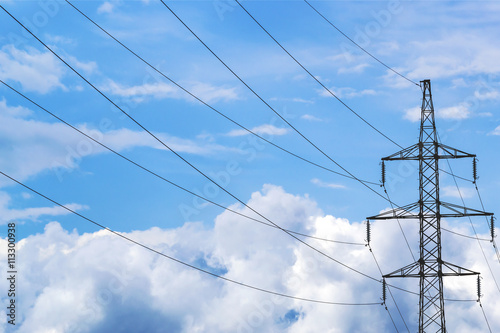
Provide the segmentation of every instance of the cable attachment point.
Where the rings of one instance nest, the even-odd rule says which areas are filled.
[[[381,178],[382,186],[385,186],[386,178],[386,170],[385,163],[383,160],[381,163],[381,172],[382,180]]]
[[[370,222],[368,219],[366,222],[366,234],[367,234],[366,236],[367,246],[370,246],[371,238],[371,227]]]
[[[385,278],[383,278],[382,285],[383,288],[382,293],[382,297],[383,295],[382,299],[383,303],[381,304],[385,305],[386,301],[387,291],[387,287]]]
[[[477,160],[474,156],[473,161],[473,183],[475,184],[477,179],[480,178],[477,175]]]

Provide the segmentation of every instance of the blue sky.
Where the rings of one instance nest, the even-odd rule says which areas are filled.
[[[5,178],[0,178],[1,236],[6,236],[6,222],[17,221],[20,257],[21,303],[18,332],[78,332],[131,331],[206,332],[264,331],[283,332],[382,332],[396,331],[384,307],[342,308],[274,298],[202,275],[123,241]],[[241,282],[306,298],[346,302],[379,302],[381,286],[320,257],[284,233],[244,219],[193,197],[109,152],[40,109],[2,84],[0,88],[0,170],[60,203],[108,227],[194,265],[204,267]],[[102,32],[64,1],[4,1],[0,3],[92,84],[182,156],[241,200],[285,228],[324,238],[364,243],[364,218],[391,207],[388,202],[358,182],[310,165],[254,137],[180,90]],[[500,125],[500,56],[498,20],[500,5],[492,1],[318,1],[311,4],[368,51],[412,81],[431,79],[437,126],[443,143],[478,155],[479,189],[486,211],[498,212]],[[335,99],[278,47],[234,1],[167,1],[173,10],[230,68],[284,118],[345,169],[362,180],[380,182],[380,159],[401,149],[371,128]],[[217,110],[283,148],[334,171],[345,173],[297,134],[218,61],[159,1],[121,1],[78,1],[73,4],[161,72]],[[1,11],[0,79],[77,128],[166,179],[236,211],[255,215],[149,136]],[[374,61],[330,26],[303,1],[243,1],[243,5],[311,73],[361,117],[404,148],[418,142],[421,89]],[[481,242],[486,260],[477,241],[444,233],[443,243],[447,261],[483,272],[483,305],[494,331],[500,327],[498,293],[493,276],[500,280],[500,266],[490,242]],[[373,248],[385,274],[413,261],[396,221],[375,223],[372,229]],[[388,163],[388,193],[399,206],[419,200],[417,164]],[[454,332],[483,332],[487,329],[479,306],[475,303],[447,303],[447,322]],[[379,279],[380,275],[368,248],[310,241],[343,262]],[[480,237],[490,237],[485,219],[443,221],[447,228],[473,237],[472,222]],[[410,331],[415,331],[417,297],[395,291],[395,295]],[[450,298],[475,298],[475,280],[449,280],[446,291]],[[453,177],[441,174],[441,195],[444,201],[462,204]],[[473,183],[458,179],[461,194],[467,207],[482,209]],[[418,225],[413,221],[401,223],[413,250],[418,249]],[[471,160],[450,161],[456,175],[472,179]],[[399,331],[407,331],[392,302],[387,303]],[[147,309],[127,326],[122,319],[139,309]],[[64,312],[76,308],[65,316],[47,314],[46,305]],[[417,291],[417,281],[397,281],[398,285]],[[105,291],[108,302],[98,301]],[[450,172],[446,161],[440,167]],[[376,184],[372,190],[384,194]],[[5,238],[0,250],[6,252]]]

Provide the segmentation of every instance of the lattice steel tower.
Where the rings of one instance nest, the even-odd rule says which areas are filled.
[[[409,205],[391,210],[375,216],[368,217],[367,220],[404,219],[418,219],[420,226],[419,232],[420,240],[420,255],[418,261],[383,276],[384,278],[409,277],[419,278],[420,293],[419,304],[419,333],[446,332],[443,290],[443,276],[454,276],[477,275],[480,274],[444,261],[442,257],[440,218],[452,217],[493,215],[493,214],[440,201],[439,188],[439,159],[475,158],[475,155],[455,149],[438,142],[432,98],[430,80],[423,80],[421,85],[423,92],[419,143],[382,159],[382,164],[386,161],[403,160],[415,160],[419,162],[419,201]]]

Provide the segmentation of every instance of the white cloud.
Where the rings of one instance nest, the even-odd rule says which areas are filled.
[[[103,13],[109,14],[113,12],[114,8],[114,4],[108,1],[106,1],[98,7],[97,12],[99,14],[105,14]]]
[[[404,119],[410,120],[412,122],[416,122],[420,121],[421,115],[421,108],[419,107],[415,107],[405,110],[404,117]]]
[[[461,120],[469,118],[471,116],[471,112],[467,103],[463,103],[455,106],[437,109],[435,110],[435,114],[436,118],[452,120]],[[421,107],[414,107],[406,110],[402,118],[412,121],[410,122],[416,122],[420,121],[421,115]]]
[[[311,183],[312,183],[320,187],[323,187],[337,189],[342,189],[346,188],[344,185],[332,183],[327,183],[320,180],[316,178],[312,178],[314,179],[311,179]]]
[[[494,60],[500,57],[500,47],[493,41],[494,36],[484,35],[481,36],[469,33],[460,32],[452,35],[437,36],[431,40],[423,42],[413,42],[411,47],[419,56],[415,59],[411,61],[412,65],[412,71],[407,75],[411,78],[444,78],[453,76],[496,73],[500,73],[500,64]]]
[[[323,120],[319,118],[309,114],[305,114],[300,117],[300,118],[305,120],[312,121],[321,121]]]
[[[465,119],[469,118],[471,113],[467,104],[463,103],[456,106],[455,106],[439,109],[436,112],[436,117],[438,117],[444,119],[453,119],[458,120]]]
[[[3,217],[0,220],[0,224],[5,224],[9,221],[16,220],[14,221],[27,220],[36,221],[42,216],[56,216],[72,214],[69,211],[59,206],[45,207],[34,207],[22,209],[18,209],[8,208],[11,201],[10,197],[7,193],[0,191],[0,215]],[[79,211],[84,210],[89,208],[87,206],[74,203],[70,203],[65,206],[74,211]],[[23,193],[22,197],[25,199],[28,199],[29,193]]]
[[[18,49],[11,45],[5,45],[0,51],[0,75],[4,81],[15,81],[20,83],[26,91],[32,91],[44,94],[56,89],[66,89],[61,80],[65,72],[64,65],[48,51],[43,53],[29,46],[26,50]]]
[[[472,188],[465,188],[461,187],[458,190],[456,186],[444,186],[446,187],[441,187],[442,195],[446,197],[459,198],[457,199],[464,198],[462,199],[470,198],[474,197],[476,191]]]
[[[44,232],[19,241],[17,245],[19,256],[18,268],[19,274],[18,320],[15,332],[127,332],[131,330],[179,332],[340,332],[388,332],[394,329],[386,310],[381,306],[338,306],[312,303],[273,296],[216,279],[152,253],[103,230],[81,235],[64,230],[58,222],[46,224]],[[175,229],[154,228],[122,234],[176,258],[247,284],[300,297],[342,302],[380,302],[381,285],[329,260],[294,240],[282,232],[244,219],[225,211],[217,217],[212,228],[199,223],[187,223]],[[358,242],[364,238],[366,225],[324,214],[310,198],[288,194],[280,187],[267,185],[259,192],[253,193],[249,204],[282,226],[319,237]],[[372,223],[372,249],[385,273],[409,264],[412,257],[401,249],[406,249],[397,223]],[[378,279],[380,275],[371,253],[365,246],[353,246],[308,240],[311,244],[346,264]],[[461,333],[485,330],[484,320],[476,302],[446,303],[448,330]],[[442,238],[454,237],[442,251],[446,261],[466,263],[468,268],[487,273],[487,269],[476,242],[445,233]],[[496,296],[497,289],[486,273],[483,281],[483,304],[493,328],[500,326],[500,299]],[[445,280],[446,296],[450,298],[475,299],[475,279],[462,278],[459,282]],[[411,331],[416,329],[418,297],[398,291],[395,296]],[[418,224],[407,220],[403,224],[411,245],[418,241]],[[391,283],[413,291],[418,291],[418,281],[406,279]],[[392,301],[388,299],[388,306],[402,330],[402,324]],[[6,240],[0,239],[0,253],[5,256]],[[235,204],[233,208],[243,213],[249,213],[248,209]],[[499,265],[492,265],[494,275],[500,273]],[[0,288],[6,290],[6,279],[1,279]],[[5,319],[5,310],[1,310],[1,314]],[[0,326],[6,329],[5,320]]]
[[[259,135],[279,136],[287,134],[289,130],[285,128],[280,128],[273,126],[275,125],[268,124],[265,124],[258,126],[251,129],[250,130],[255,133]],[[247,131],[243,129],[239,129],[237,130],[233,130],[225,135],[233,137],[249,135],[250,133]]]
[[[338,69],[338,73],[341,74],[349,74],[354,73],[359,74],[363,72],[368,67],[370,67],[370,65],[366,63],[362,63],[355,66],[349,67],[342,67]]]
[[[500,135],[500,126],[498,126],[489,134],[494,135]]]
[[[475,97],[480,100],[495,100],[500,98],[500,92],[496,90],[490,90],[490,91],[482,93],[479,91],[475,91],[474,94]]]
[[[183,99],[190,101],[195,101],[195,99],[174,85],[161,82],[159,82],[152,84],[146,83],[142,85],[126,87],[109,79],[106,84],[101,87],[102,90],[110,92],[115,95],[132,98],[137,102],[142,102],[148,97],[152,97],[158,99],[172,98]],[[228,88],[212,86],[212,85],[204,83],[196,82],[185,88],[204,102],[210,103],[220,101],[228,101],[235,100],[239,98],[236,92],[236,88]]]
[[[58,122],[51,123],[21,118],[32,113],[26,108],[8,106],[6,100],[1,100],[0,105],[0,140],[4,143],[0,148],[0,152],[4,158],[0,160],[0,168],[13,177],[21,181],[48,169],[53,170],[59,177],[68,171],[77,168],[82,159],[88,156],[107,152],[107,150],[64,124]],[[90,136],[117,151],[121,151],[138,147],[149,147],[157,149],[167,149],[146,133],[123,128],[114,130],[107,130],[112,124],[101,130],[83,124],[75,126]],[[233,149],[199,139],[195,141],[177,137],[164,133],[155,133],[158,137],[173,149],[180,153],[186,153],[202,155],[208,155],[218,152],[232,151]],[[6,179],[0,179],[0,185],[6,184]]]
[[[337,97],[342,98],[351,98],[364,96],[369,95],[375,95],[376,93],[374,90],[370,89],[366,89],[359,91],[353,88],[348,87],[344,87],[340,88],[333,87],[329,89],[329,90],[333,92]],[[325,90],[321,90],[320,92],[321,96],[328,97],[333,97],[329,92]]]

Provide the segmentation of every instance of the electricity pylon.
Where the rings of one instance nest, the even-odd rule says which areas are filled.
[[[475,155],[461,151],[438,142],[432,98],[430,80],[423,80],[421,84],[423,95],[421,111],[420,136],[418,143],[387,157],[382,158],[383,174],[385,170],[384,161],[407,160],[414,160],[419,161],[419,201],[415,203],[394,209],[375,216],[368,217],[367,220],[403,219],[418,219],[420,226],[419,232],[420,240],[420,255],[418,261],[383,276],[383,278],[410,277],[419,278],[420,293],[419,302],[419,333],[446,332],[443,290],[443,277],[448,276],[480,275],[478,273],[444,261],[442,257],[441,232],[441,218],[453,218],[469,216],[489,216],[493,214],[440,201],[439,180],[439,159],[475,158]]]

